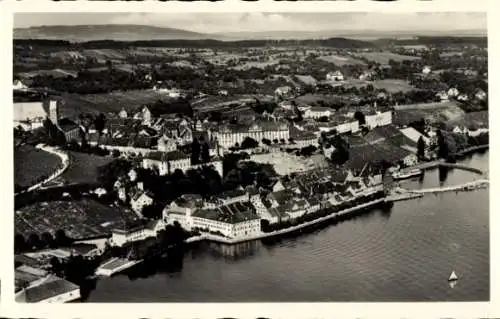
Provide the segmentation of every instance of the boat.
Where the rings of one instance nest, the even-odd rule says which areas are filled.
[[[393,179],[398,180],[408,179],[409,178],[418,176],[422,176],[424,173],[424,171],[420,169],[415,169],[405,172],[401,171],[397,171],[392,174]]]
[[[456,281],[458,280],[458,276],[456,275],[455,271],[453,271],[450,276],[448,280],[449,282]]]

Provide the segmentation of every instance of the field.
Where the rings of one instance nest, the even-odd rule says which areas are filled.
[[[317,59],[324,61],[332,63],[338,66],[349,65],[355,65],[357,64],[362,65],[366,64],[362,61],[348,56],[327,55],[326,55],[325,56],[321,56]]]
[[[14,149],[14,183],[24,187],[33,185],[40,181],[43,177],[47,177],[57,169],[62,163],[59,157],[50,153],[28,146],[24,145]]]
[[[76,71],[57,69],[53,69],[51,70],[40,70],[28,72],[19,73],[18,76],[22,78],[32,78],[38,76],[51,76],[55,78],[65,78],[69,76],[74,77],[78,76]]]
[[[267,164],[272,164],[277,174],[282,175],[287,175],[296,172],[302,172],[317,168],[329,166],[327,162],[323,155],[314,155],[310,157],[306,158],[297,156],[294,154],[290,154],[282,152],[275,152],[277,153],[272,153],[252,155],[250,160],[258,163]]]
[[[306,94],[295,99],[295,101],[299,104],[313,105],[319,101],[324,101],[327,103],[334,103],[340,101],[340,98],[336,96],[332,95],[318,94]]]
[[[260,62],[247,62],[242,64],[235,67],[234,68],[234,69],[239,70],[246,70],[251,68],[255,68],[264,69],[265,67],[275,65],[279,63],[279,60],[270,60],[272,61]]]
[[[420,58],[418,57],[402,55],[389,52],[364,52],[362,53],[358,53],[358,55],[367,59],[367,60],[379,63],[383,65],[387,65],[391,59],[397,62],[400,62],[406,60],[419,60]]]
[[[98,167],[105,165],[114,159],[111,157],[105,157],[89,154],[74,152],[69,152],[70,164],[67,170],[58,178],[70,184],[79,183],[93,183],[97,182],[97,171]]]
[[[488,111],[478,111],[480,112],[475,112],[465,113],[463,117],[458,119],[452,120],[447,123],[451,126],[458,125],[465,126],[470,128],[471,127],[485,128],[489,127],[489,118]]]
[[[82,53],[83,56],[88,57],[99,59],[112,60],[121,60],[125,59],[125,56],[116,50],[110,49],[95,49],[91,50],[84,50]]]
[[[452,102],[448,103],[432,103],[396,106],[396,110],[393,122],[397,125],[407,125],[412,122],[420,120],[423,118],[432,123],[444,122],[445,123],[455,121],[464,118],[465,113],[459,106]]]
[[[416,89],[408,83],[408,81],[396,79],[385,79],[383,80],[368,81],[356,80],[351,80],[345,81],[342,85],[345,87],[358,87],[356,88],[364,87],[370,84],[377,89],[384,89],[390,93],[402,92],[406,92]]]
[[[143,105],[153,103],[159,100],[166,101],[172,100],[167,95],[151,90],[130,90],[132,91],[120,92],[115,92],[99,94],[90,94],[86,95],[74,94],[63,94],[59,99],[63,100],[61,107],[61,114],[66,117],[75,118],[81,113],[117,113],[124,107],[127,111],[134,110]]]
[[[128,210],[119,209],[115,207],[110,207],[89,199],[84,199],[77,201],[62,201],[40,202],[27,206],[16,212],[15,217],[15,229],[16,233],[21,234],[27,239],[33,233],[40,235],[46,232],[53,234],[58,230],[63,229],[70,238],[77,239],[81,239],[106,235],[110,233],[112,229],[119,227],[123,227],[125,220],[131,220],[136,217],[134,213]]]

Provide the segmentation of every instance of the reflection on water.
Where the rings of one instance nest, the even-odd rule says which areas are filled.
[[[448,175],[448,169],[447,167],[439,166],[438,170],[439,172],[439,178],[440,186],[444,186],[445,183],[447,179]]]
[[[261,246],[260,241],[250,241],[248,242],[241,243],[234,245],[219,244],[213,243],[209,243],[208,246],[211,252],[213,257],[223,257],[227,259],[234,260],[239,260],[251,256],[255,254]]]

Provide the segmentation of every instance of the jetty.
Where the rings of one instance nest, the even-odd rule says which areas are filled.
[[[108,277],[123,271],[127,269],[132,267],[141,262],[141,260],[132,260],[121,258],[114,257],[104,263],[96,270],[95,274],[98,276],[106,276]]]
[[[417,190],[408,190],[408,192],[413,193],[421,194],[432,193],[438,193],[454,191],[468,191],[487,187],[489,184],[489,180],[478,180],[474,181],[457,185],[434,188],[430,188]]]

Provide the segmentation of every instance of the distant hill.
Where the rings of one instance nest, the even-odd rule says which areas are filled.
[[[236,40],[265,39],[294,39],[298,40],[311,39],[323,39],[327,38],[340,37],[363,40],[374,40],[384,38],[393,38],[400,39],[426,36],[429,37],[453,37],[472,36],[477,37],[486,36],[486,30],[432,30],[423,31],[419,30],[398,30],[390,31],[370,30],[330,30],[308,31],[279,31],[257,32],[239,32],[219,33],[218,35],[227,37]]]
[[[122,41],[131,41],[168,40],[182,39],[185,40],[194,40],[209,39],[222,40],[226,37],[219,35],[212,35],[193,32],[180,29],[139,25],[84,25],[66,26],[61,25],[57,26],[41,26],[26,28],[18,28],[14,29],[14,39],[36,39],[59,40],[65,40],[73,42],[81,42],[107,40]]]

